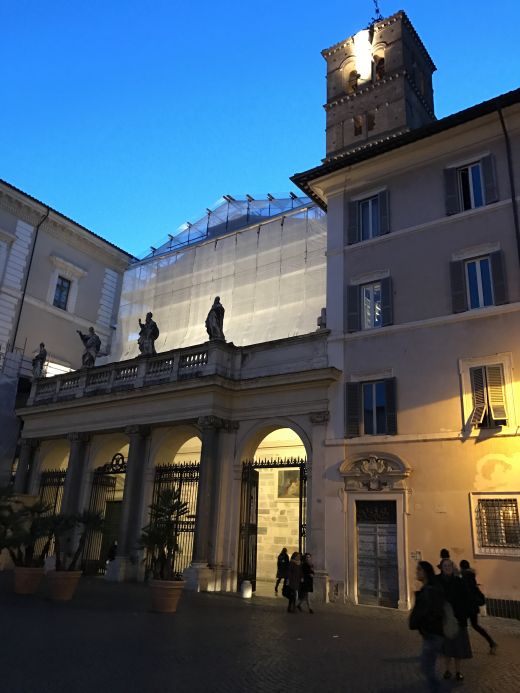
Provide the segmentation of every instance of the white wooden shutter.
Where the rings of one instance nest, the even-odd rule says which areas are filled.
[[[485,387],[484,368],[479,367],[470,369],[473,403],[473,409],[470,420],[471,424],[475,426],[482,423],[486,410],[486,402]]]
[[[503,371],[501,364],[486,366],[487,389],[489,405],[492,418],[496,421],[507,420],[507,415],[505,403],[505,393]]]

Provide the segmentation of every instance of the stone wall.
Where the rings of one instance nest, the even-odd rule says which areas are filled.
[[[277,557],[283,547],[287,547],[289,555],[294,551],[298,551],[298,538],[299,504],[298,495],[294,498],[279,498],[279,475],[289,472],[294,472],[297,476],[300,471],[296,468],[286,469],[259,469],[258,541],[257,546],[257,580],[274,580],[276,575],[276,565]],[[281,493],[287,493],[287,484],[283,485],[283,480],[289,481],[288,477],[281,476]]]

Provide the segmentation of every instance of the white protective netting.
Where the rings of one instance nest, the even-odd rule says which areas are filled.
[[[226,340],[240,346],[304,334],[316,330],[316,322],[325,303],[326,264],[326,214],[312,204],[302,210],[216,238],[158,257],[146,259],[127,270],[124,277],[116,338],[109,361],[131,358],[138,354],[138,318],[143,319],[150,310],[161,331],[155,345],[158,352],[200,344],[208,340],[204,322],[215,296],[219,296],[225,309],[224,328]]]

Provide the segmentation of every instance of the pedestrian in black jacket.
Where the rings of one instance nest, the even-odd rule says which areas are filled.
[[[421,589],[415,593],[415,603],[409,619],[409,627],[413,630],[418,630],[422,637],[422,650],[420,658],[420,665],[422,673],[425,678],[430,691],[440,691],[440,682],[436,674],[435,668],[437,657],[441,653],[443,644],[443,615],[444,595],[436,582],[433,565],[425,561],[420,561],[417,566],[417,580],[422,583]]]
[[[462,578],[454,574],[454,563],[449,559],[442,559],[441,564],[441,572],[437,577],[437,583],[443,591],[446,599],[451,605],[459,626],[459,631],[455,638],[451,639],[445,638],[443,646],[446,668],[444,675],[445,680],[451,678],[450,661],[453,657],[455,665],[455,677],[456,681],[462,681],[464,677],[460,670],[460,660],[472,658],[472,653],[467,628],[467,621],[470,609],[469,602],[469,596]]]
[[[275,590],[275,595],[278,596],[278,589],[280,582],[286,579],[289,562],[289,558],[288,551],[286,547],[284,547],[278,556],[277,561],[277,568]]]
[[[301,554],[298,552],[294,552],[291,556],[285,581],[285,584],[288,589],[288,595],[289,603],[287,611],[291,613],[296,613],[296,599],[301,581]]]
[[[298,602],[297,606],[298,610],[302,611],[302,603],[306,603],[309,613],[314,614],[310,604],[310,595],[313,591],[313,581],[314,571],[312,561],[312,557],[310,553],[304,553],[301,568],[301,580],[298,592]]]
[[[469,603],[469,618],[472,628],[482,636],[488,642],[490,654],[496,654],[497,644],[483,627],[478,624],[478,614],[480,613],[479,600],[483,600],[483,596],[477,584],[475,571],[470,566],[468,560],[462,560],[460,563],[461,577],[465,584],[468,595]]]

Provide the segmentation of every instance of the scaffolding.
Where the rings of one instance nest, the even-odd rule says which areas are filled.
[[[316,330],[316,321],[325,303],[326,214],[307,198],[299,198],[293,194],[282,199],[269,195],[260,201],[248,196],[240,200],[227,195],[221,204],[204,218],[186,228],[153,250],[147,257],[131,266],[124,275],[116,339],[110,361],[132,358],[138,354],[138,320],[151,311],[161,330],[155,345],[157,352],[200,344],[208,340],[204,322],[215,296],[219,295],[225,308],[224,332],[227,340],[241,346],[308,333]]]

